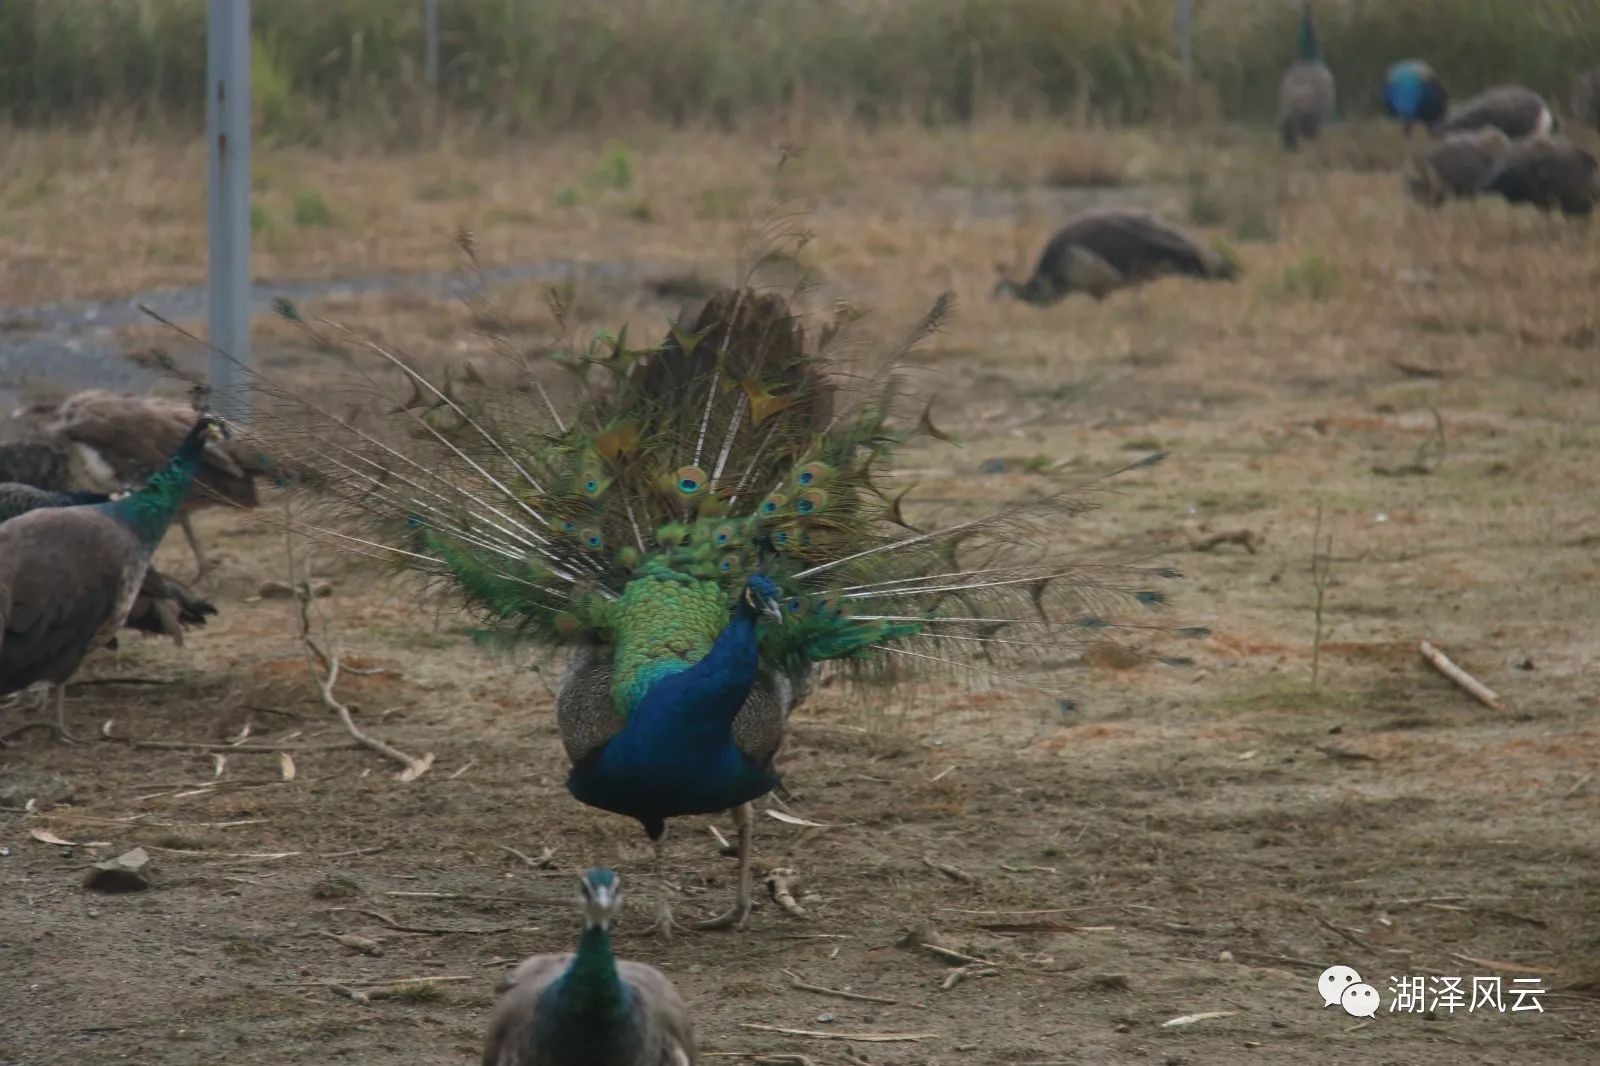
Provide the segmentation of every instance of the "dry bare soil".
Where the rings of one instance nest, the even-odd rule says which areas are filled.
[[[784,766],[797,825],[758,805],[759,862],[795,871],[804,919],[763,898],[746,933],[699,933],[666,944],[641,936],[651,890],[649,851],[636,825],[572,801],[551,713],[550,672],[478,650],[407,586],[325,553],[313,565],[334,593],[321,603],[351,667],[337,688],[370,730],[436,763],[411,783],[370,751],[297,750],[290,781],[277,753],[58,742],[31,730],[0,755],[0,1063],[463,1063],[474,1062],[495,979],[510,961],[573,943],[575,875],[592,864],[614,864],[632,891],[618,950],[664,968],[689,1001],[708,1060],[844,1064],[1593,1062],[1600,1058],[1596,619],[1600,248],[1591,229],[1484,202],[1427,213],[1403,201],[1387,133],[1290,160],[1237,132],[1181,141],[1000,126],[965,136],[821,129],[776,180],[765,141],[649,132],[618,146],[577,140],[377,157],[260,150],[262,276],[285,278],[455,266],[452,229],[469,225],[488,264],[550,258],[644,261],[712,281],[734,280],[746,214],[780,198],[815,235],[788,270],[813,276],[813,311],[846,294],[890,337],[950,288],[958,318],[920,350],[941,423],[967,444],[910,457],[926,493],[983,500],[1085,478],[1161,447],[1166,463],[1127,475],[1073,536],[1088,544],[1162,547],[1185,573],[1170,617],[1214,631],[1201,642],[1137,634],[1060,667],[1076,706],[1023,709],[953,684],[858,698],[824,687],[797,716]],[[290,602],[257,594],[287,573],[283,542],[262,516],[208,513],[199,522],[221,569],[206,589],[222,612],[182,648],[136,637],[91,660],[69,704],[79,731],[155,740],[315,747],[342,739],[310,681]],[[198,149],[18,135],[0,181],[6,303],[25,304],[202,280],[203,167]],[[1105,194],[1061,191],[1087,160],[1139,184],[1130,193],[1232,238],[1246,273],[1232,286],[1171,280],[1097,304],[1080,298],[1046,310],[990,300],[993,262],[1030,257],[1069,207]],[[305,305],[426,357],[479,352],[466,309],[407,291]],[[1389,1012],[1391,976],[1538,978],[1543,1012]],[[735,872],[701,819],[683,819],[671,835],[671,874],[688,913],[722,908]],[[676,292],[614,282],[579,287],[580,332],[626,324],[648,336],[678,306]],[[1332,963],[1352,965],[1382,992],[1384,1008],[1367,1023],[1321,1004],[1315,980]],[[154,857],[148,890],[109,897],[79,887],[88,863],[137,845]],[[310,382],[321,357],[280,324],[260,326],[263,364]],[[1431,639],[1504,698],[1484,707],[1421,663],[1419,639]],[[502,291],[513,331],[543,343],[555,333],[537,288]],[[1318,507],[1330,547],[1317,687],[1311,685],[1316,593],[1309,566]],[[440,982],[361,1005],[328,989],[423,976]],[[994,965],[952,984],[957,960],[908,945],[922,937]],[[1247,529],[1255,547],[1192,551],[1193,539]],[[158,558],[181,574],[193,564],[176,534]],[[154,328],[116,339],[189,351]],[[360,954],[329,933],[381,940],[381,955]]]

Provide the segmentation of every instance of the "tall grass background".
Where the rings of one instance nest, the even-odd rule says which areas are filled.
[[[1026,117],[1057,113],[1081,124],[1114,125],[1193,117],[1256,120],[1270,118],[1280,73],[1295,53],[1297,0],[1195,0],[1193,83],[1185,84],[1178,62],[1174,0],[440,0],[441,74],[436,103],[423,78],[423,0],[257,0],[253,7],[255,112],[262,135],[296,142],[360,134],[402,140],[423,131],[425,116],[456,115],[508,133],[594,126],[614,121],[711,122],[731,127],[780,115],[841,115],[860,120],[959,123],[996,110]],[[203,116],[206,0],[3,0],[0,4],[0,116],[20,124],[122,120],[190,126]],[[1425,55],[1458,95],[1514,79],[1564,102],[1574,73],[1598,59],[1600,0],[1320,0],[1315,7],[1324,53],[1339,79],[1345,115],[1375,112],[1382,72],[1396,58]]]

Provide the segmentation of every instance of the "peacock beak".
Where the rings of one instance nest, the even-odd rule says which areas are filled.
[[[774,598],[763,598],[763,613],[769,618],[780,623],[783,621],[783,615],[780,607],[778,603]]]

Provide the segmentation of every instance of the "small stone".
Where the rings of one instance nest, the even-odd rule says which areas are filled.
[[[98,917],[99,913],[97,909],[91,908],[86,911],[88,917],[92,919]]]
[[[1234,956],[1232,952],[1228,950],[1221,950],[1218,955],[1218,962],[1229,963],[1234,962]]]
[[[274,580],[269,580],[261,583],[256,594],[263,599],[286,599],[293,598],[294,594],[293,586],[285,582]]]
[[[836,1016],[831,1012],[825,1012],[818,1015],[816,1021],[820,1023],[829,1023],[834,1021]]]
[[[1129,989],[1129,980],[1127,975],[1119,973],[1101,973],[1088,975],[1087,982],[1089,988],[1101,991],[1123,991]]]
[[[114,858],[97,863],[86,873],[83,882],[85,888],[96,891],[115,893],[140,890],[149,887],[149,880],[143,871],[149,862],[149,856],[142,847],[137,847]]]

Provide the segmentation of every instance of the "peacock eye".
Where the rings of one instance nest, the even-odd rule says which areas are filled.
[[[832,468],[827,464],[820,462],[811,462],[802,467],[798,474],[797,479],[798,484],[804,487],[822,483],[828,480],[832,472]]]
[[[715,544],[722,545],[726,544],[733,538],[734,532],[731,526],[724,525],[718,528],[714,535]]]
[[[577,528],[576,523],[570,520],[565,520],[563,523],[563,529],[567,532],[576,532]]]
[[[801,602],[799,598],[795,597],[790,599],[787,604],[788,609],[793,612],[798,612],[801,607]]]
[[[798,497],[796,505],[797,511],[802,514],[812,514],[826,506],[828,496],[825,491],[818,489],[808,489]]]
[[[599,482],[594,479],[589,479],[584,483],[585,491],[591,494],[597,493],[599,490]]]
[[[581,537],[585,545],[592,549],[597,549],[601,547],[603,543],[603,539],[600,533],[597,529],[590,528],[582,531]]]
[[[777,530],[772,533],[772,541],[778,545],[785,545],[789,543],[790,537],[788,532],[784,530]]]
[[[686,466],[678,470],[675,475],[678,490],[686,495],[692,495],[698,492],[706,484],[707,476],[702,469],[692,466]]]
[[[730,554],[723,557],[719,562],[719,570],[724,573],[730,573],[734,571],[737,563],[737,556]]]

